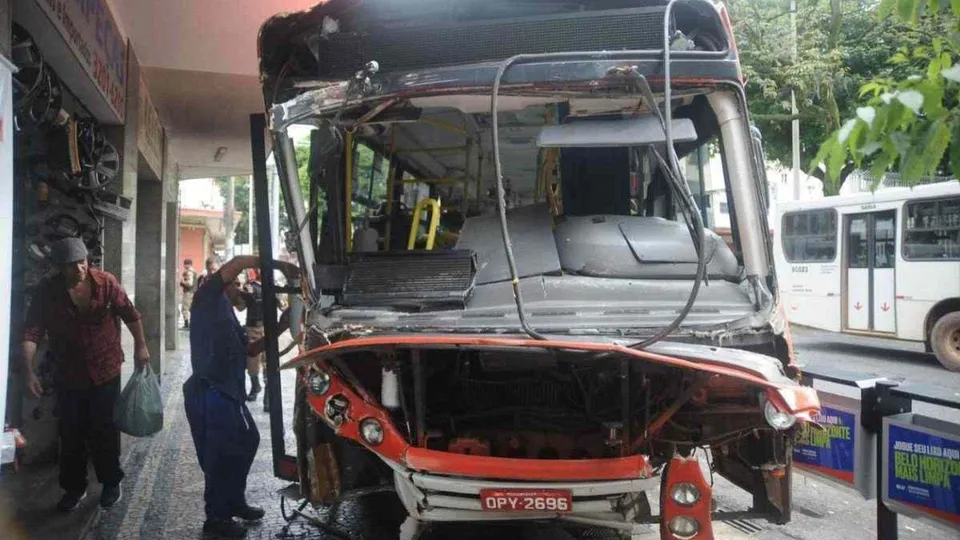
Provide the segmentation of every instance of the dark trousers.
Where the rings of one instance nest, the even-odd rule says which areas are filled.
[[[59,484],[65,491],[73,493],[85,492],[87,485],[87,462],[92,458],[97,478],[104,486],[117,486],[124,476],[120,466],[120,434],[114,423],[114,406],[120,391],[120,378],[116,377],[113,381],[81,390],[58,389],[58,399],[60,452],[59,457]]]
[[[245,495],[247,480],[260,440],[259,432],[250,412],[245,403],[234,399],[210,387],[203,381],[191,376],[183,386],[186,414],[196,449],[199,463],[205,477],[205,511],[208,519],[229,519],[234,510],[246,505]]]

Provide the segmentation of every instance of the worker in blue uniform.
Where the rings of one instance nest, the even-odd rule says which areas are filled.
[[[240,256],[231,260],[205,279],[195,293],[191,313],[190,333],[192,374],[183,386],[185,409],[205,482],[204,492],[206,519],[204,533],[222,537],[243,538],[247,529],[233,518],[245,521],[258,521],[265,515],[263,509],[248,505],[245,496],[247,478],[259,444],[259,433],[245,400],[245,376],[249,351],[263,348],[263,343],[248,343],[247,337],[234,312],[234,307],[241,307],[243,300],[239,275],[246,269],[259,266],[259,258],[255,256]],[[298,277],[297,266],[277,260],[276,266],[290,281]]]

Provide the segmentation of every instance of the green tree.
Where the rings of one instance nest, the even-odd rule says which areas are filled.
[[[308,212],[310,188],[309,162],[310,152],[309,139],[306,141],[298,141],[295,147],[295,156],[298,167],[298,177],[301,196],[304,202],[304,209]],[[279,212],[279,226],[280,232],[282,239],[292,229],[292,225],[288,215],[286,206],[281,197]],[[322,215],[326,207],[326,201],[321,197],[320,205],[323,208],[318,208],[319,215]]]
[[[897,169],[907,185],[919,183],[924,177],[942,174],[948,171],[955,177],[960,177],[960,108],[957,103],[960,86],[960,66],[955,64],[960,48],[960,1],[881,0],[876,13],[879,20],[900,25],[907,29],[913,39],[899,46],[889,59],[889,63],[899,69],[895,75],[874,78],[861,87],[860,94],[864,101],[846,121],[828,137],[811,163],[811,167],[825,166],[828,179],[834,181],[845,163],[851,161],[858,165],[870,162],[875,187],[886,171]]]
[[[767,157],[789,167],[792,161],[791,109],[790,92],[795,91],[801,128],[800,148],[802,164],[808,163],[816,156],[822,140],[841,127],[843,119],[855,112],[860,87],[873,77],[891,75],[897,68],[886,62],[904,39],[911,39],[909,33],[890,21],[877,22],[873,1],[867,0],[798,0],[797,5],[797,57],[793,58],[793,38],[788,0],[732,0],[729,4],[747,83],[746,90],[752,118],[764,134]],[[837,193],[842,182],[856,167],[854,160],[848,160],[837,170],[838,180],[824,183],[827,194]],[[817,169],[810,173],[824,180],[824,171]]]
[[[241,214],[239,221],[236,225],[234,236],[234,244],[246,244],[248,241],[250,212],[255,211],[251,206],[249,189],[251,178],[247,176],[234,177],[235,186],[234,191],[235,202],[234,200],[235,210]],[[221,195],[225,202],[228,196],[229,188],[228,186],[230,177],[219,177],[215,179]],[[254,227],[254,246],[256,246],[257,236],[256,227]]]

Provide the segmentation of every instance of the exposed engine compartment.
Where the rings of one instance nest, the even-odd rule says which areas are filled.
[[[668,460],[675,452],[686,454],[699,446],[727,444],[747,437],[756,442],[775,434],[763,418],[760,392],[739,381],[680,368],[580,351],[438,349],[349,353],[329,362],[346,380],[388,410],[395,425],[413,446],[452,453],[526,459],[600,459],[646,453],[656,465],[658,456]]]

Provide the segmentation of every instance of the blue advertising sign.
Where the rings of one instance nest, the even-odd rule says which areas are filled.
[[[891,423],[888,427],[888,434],[886,442],[886,499],[899,502],[941,520],[960,526],[960,440],[943,437],[897,424]]]
[[[824,406],[819,415],[814,416],[814,420],[819,426],[806,424],[801,428],[801,432],[794,449],[793,460],[804,469],[808,469],[852,485],[855,484],[856,437],[858,422],[855,414],[838,409]]]

